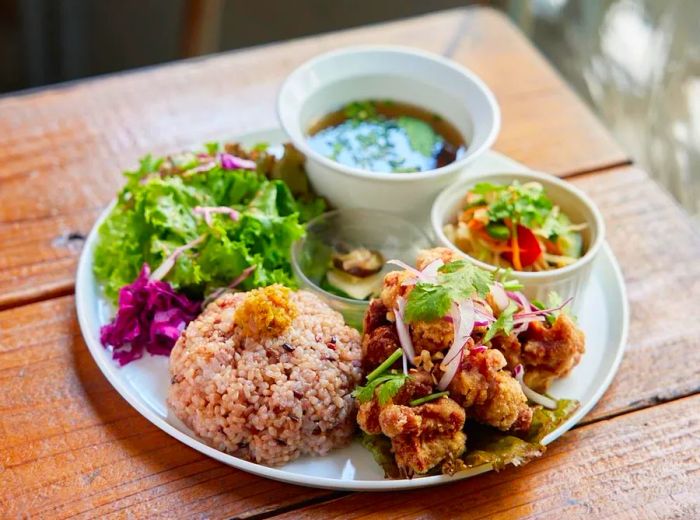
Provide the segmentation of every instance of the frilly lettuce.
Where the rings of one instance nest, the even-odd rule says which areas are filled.
[[[158,159],[148,156],[143,159],[138,170],[124,173],[128,182],[119,194],[115,207],[99,228],[93,264],[96,277],[103,285],[105,294],[115,302],[120,289],[135,280],[144,264],[156,269],[176,248],[203,236],[200,244],[180,255],[165,279],[175,290],[200,300],[216,289],[226,286],[248,267],[255,265],[255,270],[241,285],[245,290],[274,283],[294,286],[289,259],[290,245],[304,233],[303,223],[324,210],[324,202],[310,193],[308,183],[302,179],[301,160],[298,156],[288,157],[289,151],[279,160],[258,150],[244,159],[254,159],[258,165],[255,171],[244,169],[227,170],[221,167],[218,145],[207,145],[208,151],[196,154],[189,153]],[[197,207],[231,207],[240,214],[236,221],[226,214],[212,214],[210,224],[193,209]],[[293,181],[294,194],[285,181],[287,176]]]

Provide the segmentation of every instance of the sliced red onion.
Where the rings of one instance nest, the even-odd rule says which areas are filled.
[[[557,403],[552,399],[536,392],[527,386],[524,381],[524,370],[523,366],[519,364],[514,368],[514,376],[520,384],[524,394],[531,401],[541,405],[549,409],[556,409]]]
[[[534,322],[542,322],[547,319],[543,316],[527,316],[515,315],[513,321],[513,325],[528,324]]]
[[[444,263],[441,259],[437,259],[428,264],[423,270],[419,270],[410,266],[401,260],[394,259],[387,261],[387,264],[395,265],[402,268],[412,274],[414,278],[410,278],[402,282],[402,286],[415,285],[419,281],[426,281],[434,283],[437,279],[438,269],[444,265]]]
[[[482,309],[475,308],[476,315],[479,320],[487,322],[487,323],[491,323],[496,321],[496,319],[493,315],[485,313]]]
[[[508,305],[509,300],[508,296],[500,283],[492,284],[490,293],[492,297],[494,302],[500,311],[503,311]]]
[[[445,357],[441,366],[445,371],[438,384],[439,390],[444,390],[452,380],[457,372],[457,369],[461,364],[465,345],[470,337],[474,327],[475,319],[474,304],[471,299],[466,299],[458,302],[454,302],[450,311],[453,323],[454,331],[454,337],[453,342]]]
[[[464,349],[462,348],[447,367],[445,372],[442,376],[438,383],[438,387],[441,391],[446,389],[454,378],[462,364],[464,352]]]
[[[417,278],[421,278],[422,275],[420,271],[410,266],[404,262],[400,260],[396,259],[392,259],[385,262],[388,264],[395,265],[404,269],[412,274]]]
[[[403,371],[404,375],[408,375],[408,366],[407,357],[405,351],[403,351],[402,357],[402,361]]]
[[[404,355],[408,357],[408,361],[412,366],[415,356],[415,351],[412,342],[409,329],[404,319],[405,305],[405,299],[402,297],[397,297],[397,308],[395,312],[396,324],[397,332],[401,346],[404,352]]]
[[[532,305],[522,292],[516,291],[507,291],[506,293],[508,297],[516,303],[521,306],[522,310],[525,312],[531,312],[534,308]]]
[[[238,169],[255,170],[257,167],[256,163],[253,161],[234,156],[234,155],[226,153],[220,153],[219,156],[220,163],[222,168],[226,170],[234,170]]]
[[[203,215],[204,219],[208,226],[212,225],[211,215],[215,213],[220,214],[228,214],[232,220],[236,221],[240,217],[239,212],[232,208],[223,206],[209,206],[207,207],[197,206],[193,208],[193,213]]]
[[[483,345],[478,345],[480,346],[476,346],[471,349],[470,350],[471,353],[481,353],[486,351],[487,349],[487,347]]]
[[[256,269],[257,265],[252,265],[243,270],[240,275],[233,280],[228,286],[221,287],[216,290],[207,297],[203,304],[203,308],[204,307],[221,296],[225,291],[230,290],[235,288],[239,285],[252,274],[252,272]]]
[[[515,326],[512,331],[512,334],[518,335],[525,331],[528,328],[529,324],[527,323],[522,323],[520,324]]]
[[[189,169],[185,173],[185,175],[191,175],[197,173],[203,173],[209,171],[216,166],[216,163],[212,161],[213,162],[204,163],[193,168]]]
[[[438,270],[445,265],[442,259],[437,258],[431,262],[421,270],[422,278],[424,280],[433,282],[437,280]]]
[[[171,255],[165,259],[161,265],[150,275],[149,279],[153,281],[160,280],[166,276],[169,271],[173,268],[178,257],[184,252],[200,244],[204,240],[205,236],[203,235],[188,243],[175,249]]]
[[[522,318],[532,316],[545,316],[552,313],[560,310],[567,306],[573,299],[573,297],[567,298],[567,300],[557,307],[548,309],[539,310],[539,309],[531,312],[521,313],[514,316],[517,318]]]

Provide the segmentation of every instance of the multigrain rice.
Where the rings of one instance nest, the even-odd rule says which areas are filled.
[[[189,428],[215,448],[246,459],[269,465],[281,465],[306,453],[321,455],[349,442],[355,427],[355,407],[351,392],[360,379],[360,340],[358,331],[345,325],[342,317],[311,293],[300,291],[289,295],[298,312],[289,326],[279,335],[262,339],[245,336],[241,327],[234,325],[234,314],[248,293],[227,294],[209,305],[197,319],[191,322],[175,346],[170,357],[171,384],[168,399],[171,409]]]

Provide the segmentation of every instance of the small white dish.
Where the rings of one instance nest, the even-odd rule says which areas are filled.
[[[387,480],[369,452],[357,442],[322,457],[303,457],[282,467],[273,468],[246,461],[212,448],[201,440],[169,411],[166,402],[169,385],[168,358],[149,355],[121,368],[112,360],[110,352],[101,346],[99,332],[100,326],[110,321],[112,310],[93,274],[92,267],[94,249],[97,239],[97,229],[111,208],[111,204],[97,220],[87,239],[80,258],[76,280],[76,306],[81,331],[88,348],[100,369],[115,389],[144,417],[162,430],[186,445],[225,464],[256,475],[294,484],[339,490],[378,491],[413,489],[449,483],[490,471],[490,465],[482,466],[450,476],[442,475],[400,480]],[[629,313],[623,279],[614,256],[605,244],[594,265],[591,280],[583,293],[579,324],[586,334],[586,352],[580,363],[568,377],[555,381],[549,392],[556,397],[577,399],[581,406],[568,420],[544,439],[543,443],[548,444],[558,438],[583,418],[601,398],[618,369],[627,339]],[[528,171],[525,167],[496,152],[488,152],[470,168],[472,172],[505,171]],[[287,137],[278,129],[240,136],[237,140],[248,145],[266,141],[277,148]]]
[[[600,211],[587,195],[570,183],[560,180],[552,175],[531,171],[525,172],[493,173],[483,173],[470,175],[469,179],[449,186],[435,199],[431,212],[431,224],[433,232],[440,244],[463,255],[475,264],[493,272],[498,268],[474,258],[465,253],[449,240],[444,231],[445,225],[456,220],[464,197],[471,187],[480,182],[489,182],[495,184],[509,184],[516,180],[522,183],[535,181],[541,183],[548,195],[574,223],[587,223],[586,227],[582,232],[585,254],[572,264],[562,268],[538,272],[513,271],[513,277],[519,280],[524,286],[523,291],[528,298],[546,301],[548,294],[554,290],[564,299],[573,298],[572,308],[575,314],[580,307],[581,295],[590,278],[594,262],[604,245],[605,225]]]
[[[476,75],[444,57],[410,48],[390,46],[356,46],[322,54],[303,64],[289,75],[280,90],[277,103],[279,120],[294,146],[307,157],[306,166],[310,180],[317,192],[327,198],[339,210],[352,207],[378,209],[408,218],[427,213],[434,197],[442,188],[455,181],[465,168],[492,145],[500,128],[500,111],[494,95]],[[393,173],[373,172],[340,164],[314,151],[307,143],[307,131],[317,120],[351,102],[368,99],[385,99],[412,104],[431,111],[449,120],[462,134],[467,144],[466,152],[456,161],[438,169],[414,173]]]

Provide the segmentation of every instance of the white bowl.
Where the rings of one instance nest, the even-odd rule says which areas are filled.
[[[545,301],[550,291],[556,291],[564,300],[573,296],[572,310],[577,311],[583,290],[590,277],[593,264],[604,244],[605,226],[601,213],[587,195],[572,185],[548,174],[533,172],[521,173],[493,173],[477,174],[462,182],[449,186],[438,196],[433,205],[431,213],[431,224],[435,235],[440,244],[462,254],[476,265],[494,272],[496,267],[478,260],[466,254],[448,239],[443,231],[444,225],[455,221],[461,207],[461,203],[468,190],[479,182],[489,182],[497,184],[508,184],[516,180],[522,183],[534,181],[541,183],[548,195],[574,223],[586,223],[587,227],[582,232],[585,253],[579,260],[566,267],[540,272],[528,272],[514,271],[512,275],[524,285],[523,291],[528,298]]]
[[[310,180],[316,191],[337,208],[352,207],[378,209],[410,218],[424,219],[436,194],[443,188],[458,179],[466,166],[492,145],[500,128],[500,110],[492,93],[476,75],[444,57],[413,49],[391,46],[357,46],[322,54],[303,64],[286,79],[279,93],[277,107],[280,122],[294,146],[307,157],[306,166]],[[438,169],[415,173],[380,173],[342,165],[316,152],[307,145],[307,131],[315,121],[350,102],[365,99],[386,99],[413,104],[436,113],[450,121],[462,134],[467,144],[467,150],[459,160]]]

